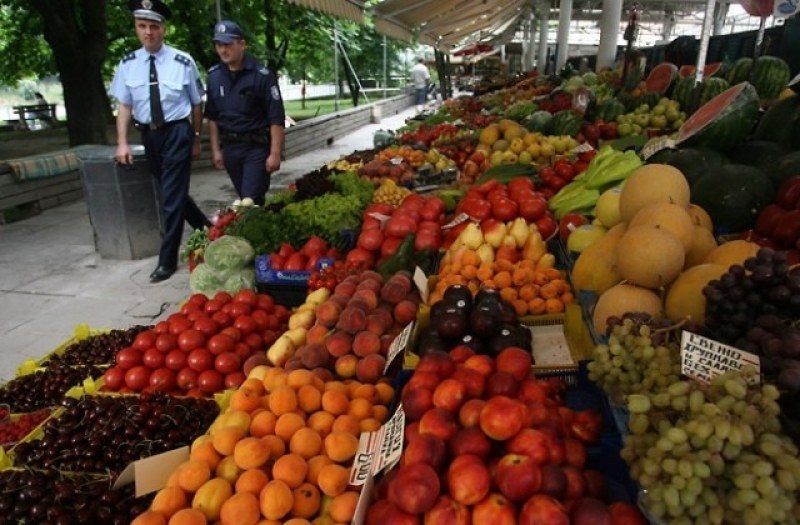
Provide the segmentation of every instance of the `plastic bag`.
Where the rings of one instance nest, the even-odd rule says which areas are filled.
[[[242,238],[233,236],[225,235],[210,243],[204,254],[205,262],[214,269],[218,271],[240,269],[253,261],[255,255],[255,251],[248,241]]]
[[[255,289],[255,270],[252,268],[245,268],[234,273],[226,279],[222,286],[223,289],[232,295],[242,289]]]
[[[200,263],[190,275],[189,284],[193,293],[201,293],[209,297],[213,296],[221,287],[222,283],[219,279],[215,270],[206,263]]]

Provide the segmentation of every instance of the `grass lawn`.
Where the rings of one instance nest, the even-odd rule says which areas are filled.
[[[302,104],[300,100],[284,101],[284,105],[285,113],[297,121],[307,119],[326,114],[335,112],[335,102],[333,97],[325,97],[323,98],[306,99],[305,104],[305,109],[302,108]],[[348,97],[339,99],[339,109],[342,110],[353,108],[352,100]],[[380,93],[371,93],[368,95],[370,103],[381,99]],[[359,101],[359,107],[367,103],[362,94]],[[393,92],[388,92],[387,97],[395,96]]]

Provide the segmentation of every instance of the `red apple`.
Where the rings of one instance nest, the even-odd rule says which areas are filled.
[[[436,386],[441,382],[442,378],[440,378],[438,374],[430,370],[426,371],[415,370],[414,373],[406,385],[403,390],[413,390],[419,388],[426,388],[432,391],[435,390]]]
[[[519,515],[518,522],[521,525],[570,525],[570,520],[563,506],[555,499],[549,496],[542,494],[537,494],[530,498],[523,507]]]
[[[420,523],[418,516],[404,512],[386,500],[379,500],[372,504],[368,509],[365,521],[365,525],[385,525],[389,524],[396,525],[419,525]]]
[[[648,522],[637,507],[625,502],[616,502],[609,506],[609,510],[611,515],[611,521],[612,525],[647,525]]]
[[[474,507],[472,511],[472,523],[476,525],[516,525],[516,510],[514,504],[499,493],[491,493]]]
[[[525,500],[539,490],[541,483],[541,472],[537,464],[528,456],[517,454],[507,454],[500,459],[495,476],[495,482],[501,493],[513,501],[520,502]]]
[[[585,481],[586,489],[586,495],[590,497],[605,501],[608,493],[606,479],[602,473],[596,470],[588,469],[582,472]]]
[[[531,352],[518,347],[507,347],[498,354],[495,358],[495,370],[499,372],[506,372],[511,374],[518,381],[522,381],[531,376],[532,357]]]
[[[388,497],[388,490],[390,485],[392,481],[396,476],[399,469],[397,468],[392,468],[381,477],[380,478],[375,485],[374,494],[374,499],[379,500],[381,499],[386,500]]]
[[[581,470],[585,464],[587,459],[587,455],[585,447],[581,442],[575,439],[564,439],[565,455],[565,459],[568,464]]]
[[[405,417],[410,421],[415,421],[420,419],[427,411],[433,407],[433,390],[423,387],[418,387],[412,389],[404,388],[401,395],[401,401],[405,413]]]
[[[415,439],[408,444],[402,455],[401,465],[407,466],[416,463],[422,463],[431,466],[434,470],[438,471],[446,459],[447,448],[444,442],[433,434],[421,434]]]
[[[467,367],[475,370],[485,377],[488,377],[494,370],[494,361],[488,355],[478,354],[480,355],[475,355],[467,359],[463,364]]]
[[[597,499],[588,497],[579,499],[575,501],[570,510],[570,522],[574,525],[612,525],[611,513],[606,505],[601,501]]]
[[[545,402],[547,398],[547,392],[545,386],[538,380],[534,377],[529,377],[522,381],[520,384],[518,395],[519,399],[527,404],[541,404]]]
[[[466,505],[472,505],[482,500],[489,492],[492,483],[491,476],[484,462],[480,457],[470,454],[455,457],[447,471],[447,481],[450,496],[456,501]]]
[[[470,512],[469,508],[445,495],[441,495],[430,509],[424,513],[424,523],[427,525],[470,525]]]
[[[467,390],[465,384],[452,378],[448,378],[441,382],[434,391],[433,396],[433,405],[448,411],[454,414],[456,414],[466,399],[467,395]]]
[[[476,371],[463,365],[459,365],[451,377],[451,379],[456,380],[464,384],[466,388],[466,397],[469,399],[478,398],[482,397],[485,389],[486,378]]]
[[[566,476],[561,467],[551,464],[545,464],[540,466],[542,482],[540,488],[540,493],[548,495],[558,499],[562,498],[566,489],[567,481]]]
[[[550,451],[552,443],[551,439],[544,433],[538,430],[531,428],[523,428],[520,432],[507,442],[505,449],[506,453],[519,454],[528,456],[537,464],[542,464],[550,461]]]
[[[511,438],[521,430],[524,418],[525,408],[522,403],[514,399],[504,396],[495,396],[488,400],[486,404],[481,410],[479,424],[484,433],[490,438],[499,441],[504,441]]]
[[[433,351],[424,355],[417,365],[415,370],[415,374],[421,371],[428,371],[433,372],[439,376],[440,380],[448,378],[454,372],[456,363],[451,356],[444,352],[440,351]]]
[[[512,374],[505,372],[496,371],[489,376],[486,383],[486,396],[490,398],[496,396],[505,396],[513,398],[516,398],[519,388],[519,384]]]
[[[429,466],[422,463],[417,463],[407,466],[401,466],[397,474],[389,485],[388,492],[388,500],[401,510],[410,514],[421,514],[428,510],[434,503],[440,492],[440,481],[436,472]]]
[[[451,457],[457,457],[466,454],[472,454],[484,459],[488,458],[492,448],[492,444],[480,428],[474,426],[459,430],[453,437],[448,444]]]
[[[469,428],[479,425],[480,412],[486,403],[486,401],[479,399],[472,399],[463,404],[459,412],[458,420],[462,427]]]
[[[551,436],[551,440],[550,457],[549,462],[555,465],[560,465],[564,463],[566,454],[565,446],[563,440],[559,438],[554,440]]]
[[[420,421],[419,430],[420,434],[433,434],[445,442],[449,441],[456,433],[459,429],[458,423],[456,422],[452,413],[446,410],[434,407],[425,412]]]
[[[457,364],[463,363],[469,358],[475,355],[475,351],[470,347],[466,345],[459,345],[450,350],[449,354]]]
[[[419,430],[419,421],[414,421],[409,424],[407,424],[404,430],[404,442],[409,443],[415,439],[420,435]]]
[[[563,467],[563,471],[565,475],[567,483],[563,498],[566,500],[577,500],[583,497],[586,492],[586,482],[580,470],[572,466],[568,465]]]

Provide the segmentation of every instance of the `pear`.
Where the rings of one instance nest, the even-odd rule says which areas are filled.
[[[477,250],[484,242],[483,234],[481,232],[478,226],[474,223],[470,223],[460,234],[460,238],[466,247],[473,250]]]
[[[494,249],[491,245],[485,243],[477,248],[476,252],[482,263],[489,263],[494,262],[495,258],[495,254]]]
[[[267,357],[274,366],[283,366],[294,354],[296,347],[291,339],[285,334],[277,339],[269,349],[267,352]]]
[[[516,247],[522,248],[530,235],[530,229],[524,218],[518,216],[510,225],[509,232],[514,238],[516,243]]]

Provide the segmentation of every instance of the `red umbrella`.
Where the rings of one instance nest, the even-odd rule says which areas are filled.
[[[474,55],[491,51],[495,48],[489,44],[477,43],[473,43],[453,53],[452,52],[453,56],[465,56]]]

